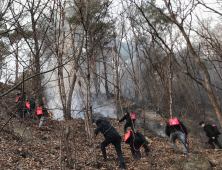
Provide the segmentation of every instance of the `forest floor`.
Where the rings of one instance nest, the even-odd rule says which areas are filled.
[[[63,121],[58,121],[49,119],[45,120],[42,128],[38,129],[38,121],[28,117],[24,119],[12,118],[11,120],[0,133],[0,170],[51,170],[67,169],[67,163],[66,150],[64,144],[64,132],[66,123]],[[127,169],[132,170],[165,170],[177,170],[181,169],[192,170],[202,170],[215,169],[222,170],[222,150],[216,149],[206,149],[199,145],[191,138],[191,142],[188,155],[184,155],[182,153],[175,153],[171,146],[168,138],[163,138],[145,131],[145,135],[148,138],[150,150],[151,150],[148,157],[146,157],[143,149],[141,150],[142,158],[137,161],[131,154],[129,145],[125,144],[123,140],[124,136],[123,131],[124,122],[119,124],[114,120],[110,120],[122,137],[122,150]],[[87,170],[96,169],[93,165],[93,147],[89,147],[88,142],[84,128],[84,120],[80,119],[74,119],[70,121],[71,129],[69,139],[70,145],[74,166],[72,169],[79,170],[85,169]],[[105,139],[101,133],[96,137],[96,147],[99,169],[108,170],[119,169],[119,161],[114,146],[110,145],[106,147],[108,159],[108,162],[103,162],[103,157],[100,148],[100,143]],[[6,114],[0,114],[0,126],[2,127],[9,118]],[[137,131],[144,133],[142,129],[136,127]],[[93,125],[94,130],[97,125]],[[180,144],[177,143],[180,149],[181,150]]]

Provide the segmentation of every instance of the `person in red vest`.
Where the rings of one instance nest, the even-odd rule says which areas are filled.
[[[16,103],[12,110],[12,111],[17,109],[17,113],[19,118],[21,118],[25,117],[26,114],[29,109],[28,102],[26,100],[26,94],[24,91],[24,96],[22,96],[19,92],[17,95],[15,102]]]
[[[15,104],[13,108],[12,107],[12,111],[20,105],[21,99],[21,94],[19,93],[18,92],[15,100]]]
[[[132,112],[130,116],[129,112],[126,112],[124,116],[123,115],[122,119],[121,119],[117,122],[121,122],[125,120],[126,120],[126,123],[124,127],[124,133],[126,133],[127,128],[130,127],[131,127],[131,128],[134,132],[134,126],[133,128],[134,124],[134,123],[136,119],[131,116],[132,114]],[[133,114],[135,115],[134,112]]]
[[[150,151],[147,145],[148,145],[148,141],[146,139],[142,134],[137,132],[138,133],[135,133],[131,130],[129,130],[125,135],[125,137],[124,142],[125,142],[130,145],[132,155],[138,160],[142,157],[141,156],[140,150],[143,146],[144,147],[146,155],[147,157],[149,152]]]
[[[218,138],[220,134],[219,130],[218,130],[216,126],[216,132],[214,128],[215,124],[214,126],[207,124],[206,125],[204,121],[202,121],[198,124],[201,125],[199,126],[203,128],[205,132],[207,137],[209,137],[207,141],[207,143],[211,145],[212,149],[215,149],[215,145],[212,143],[214,143],[219,147],[217,148],[222,149],[222,147],[218,140]]]
[[[177,145],[176,146],[175,142],[177,138],[181,144],[183,149],[183,153],[186,154],[188,153],[187,146],[187,139],[186,141],[188,134],[188,132],[184,124],[176,118],[172,118],[174,119],[169,119],[169,121],[166,125],[166,127],[165,131],[166,135],[170,137],[170,140],[171,144],[177,154],[179,151]]]
[[[44,120],[44,117],[47,117],[48,115],[47,109],[45,108],[43,103],[41,104],[40,105],[37,109],[37,115],[40,121],[39,123],[39,127],[40,129],[42,125]]]
[[[18,92],[15,100],[15,104],[16,103],[19,101],[21,101],[21,94],[19,93]]]

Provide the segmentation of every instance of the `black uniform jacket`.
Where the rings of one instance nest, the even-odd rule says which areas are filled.
[[[96,122],[97,127],[94,132],[95,135],[96,133],[96,135],[100,132],[104,135],[105,139],[113,138],[118,137],[120,137],[119,133],[116,130],[110,123],[108,120],[104,119],[98,119]]]
[[[136,149],[136,150],[140,148],[143,144],[148,144],[148,142],[143,135],[139,133],[135,133],[131,131],[130,132],[130,136],[126,141],[126,143],[130,144],[131,150]]]
[[[217,137],[217,134],[216,136],[213,128],[212,125],[206,124],[205,123],[204,130],[206,134],[206,136],[211,137],[209,138],[216,137]]]
[[[122,117],[123,118],[118,121],[121,122],[125,120],[126,118],[126,123],[132,123],[130,114],[128,113]]]
[[[185,126],[182,122],[179,121],[180,125],[170,126],[168,122],[166,126],[165,132],[167,136],[170,136],[170,134],[176,132],[176,131],[180,131],[186,134],[185,135],[189,134],[188,133],[188,132]]]

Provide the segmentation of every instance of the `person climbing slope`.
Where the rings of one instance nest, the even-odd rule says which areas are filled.
[[[21,94],[19,93],[18,92],[15,100],[15,104],[16,103],[19,101],[21,101]]]
[[[134,123],[136,119],[135,113],[128,114],[130,113],[128,112],[126,112],[124,116],[123,115],[122,119],[121,119],[117,122],[121,122],[125,120],[126,120],[126,123],[124,127],[124,133],[126,133],[127,128],[130,127],[131,127],[131,128],[134,132]]]
[[[169,119],[169,121],[166,125],[166,127],[165,131],[166,135],[170,137],[171,144],[177,154],[178,150],[179,152],[177,145],[176,146],[175,142],[177,138],[181,144],[183,149],[183,153],[186,154],[188,153],[187,146],[186,147],[187,142],[186,140],[188,133],[187,129],[186,128],[182,122],[180,122],[176,117],[172,119]]]
[[[214,143],[219,147],[217,148],[222,149],[222,147],[218,140],[219,134],[220,136],[220,131],[218,129],[216,125],[211,125],[207,124],[206,125],[204,121],[202,121],[198,124],[203,128],[204,128],[204,130],[206,134],[207,137],[209,137],[207,141],[207,143],[209,143],[213,149],[215,149],[215,145],[212,143]]]
[[[105,140],[101,143],[101,150],[103,155],[104,161],[107,161],[106,149],[104,148],[111,143],[115,146],[115,149],[117,153],[119,160],[121,164],[121,168],[124,169],[125,169],[125,165],[122,153],[121,146],[121,138],[119,134],[116,130],[110,123],[108,120],[104,119],[98,119],[96,122],[97,127],[94,132],[95,136],[97,136],[100,131],[104,136]]]
[[[24,91],[24,95],[20,95],[22,94],[18,93],[15,101],[16,104],[15,105],[12,109],[12,111],[15,110],[17,110],[17,114],[19,118],[21,118],[25,117],[27,112],[29,109],[27,106],[26,101],[26,94]]]

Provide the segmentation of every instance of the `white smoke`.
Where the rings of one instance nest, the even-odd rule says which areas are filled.
[[[49,73],[45,74],[44,79],[47,83],[45,87],[45,94],[49,110],[51,110],[54,119],[63,120],[63,113],[61,101],[60,97],[60,93],[58,83],[58,74],[57,69],[56,71]],[[102,92],[104,92],[102,85],[100,85],[101,87],[101,93],[97,96],[92,92],[96,91],[92,88],[91,90],[92,94],[92,105],[93,113],[96,113],[104,116],[105,117],[115,118],[116,116],[116,110],[115,106],[114,101],[113,99],[107,99],[106,95]],[[82,105],[82,101],[79,89],[79,86],[77,82],[76,82],[73,95],[72,98],[72,104],[71,108],[72,112],[72,117],[75,118],[83,118]],[[72,72],[72,68],[70,65],[66,65],[63,70],[64,72],[64,81],[66,92],[67,96],[70,88],[70,83],[72,79],[73,74],[71,74]],[[86,88],[84,83],[82,83],[82,88],[84,96],[85,103],[86,105],[87,97]],[[48,63],[47,69],[49,69],[55,67],[55,66],[52,61]],[[85,81],[80,81],[83,82]]]

